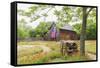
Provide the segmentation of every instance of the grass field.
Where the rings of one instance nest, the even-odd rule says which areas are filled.
[[[86,41],[86,44],[85,45],[87,46],[85,47],[86,51],[91,52],[91,53],[96,54],[96,41],[90,40],[91,41]]]
[[[84,56],[85,57],[80,57],[80,55],[78,54],[74,56],[62,56],[62,54],[60,52],[60,42],[52,41],[35,41],[31,42],[18,42],[18,43],[17,58],[18,56],[17,63],[20,64],[33,64],[44,63],[59,62],[64,62],[77,61],[81,61],[90,60],[88,57]],[[90,52],[94,54],[96,53],[96,41],[94,40],[89,40],[85,42],[86,47],[85,45],[86,52]],[[78,45],[79,47],[79,41],[76,41],[76,42]]]

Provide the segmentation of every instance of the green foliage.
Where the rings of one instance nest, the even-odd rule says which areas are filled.
[[[30,37],[30,32],[32,29],[30,26],[29,28],[26,24],[28,23],[23,19],[22,19],[18,21],[18,25],[17,32],[18,39],[22,40],[26,38]]]
[[[96,35],[97,31],[96,26],[97,28],[96,23],[96,9],[94,9],[96,8],[92,9],[91,13],[89,13],[87,21],[87,31],[86,35],[88,38],[86,39],[96,39]]]
[[[60,27],[66,24],[72,20],[72,12],[73,12],[71,8],[72,7],[66,6],[61,8],[63,9],[61,10],[57,10],[55,7],[54,14],[55,15],[57,16],[57,23],[58,27]]]
[[[80,23],[78,23],[74,25],[73,26],[74,31],[76,31],[79,36],[81,31],[81,27],[82,27]]]
[[[18,25],[18,31],[19,29],[18,33],[18,37],[26,38],[25,37],[25,36],[30,37],[38,37],[36,38],[40,37],[44,37],[42,36],[47,32],[48,32],[49,29],[48,29],[50,26],[50,22],[45,22],[45,18],[48,17],[48,13],[51,11],[53,11],[53,14],[57,17],[57,21],[56,22],[57,28],[63,27],[64,25],[72,22],[81,22],[79,23],[77,23],[73,25],[74,30],[76,31],[79,36],[80,36],[81,28],[82,26],[81,25],[83,17],[82,19],[83,15],[81,14],[83,13],[82,11],[82,7],[76,7],[66,6],[62,6],[62,7],[59,11],[57,7],[56,9],[56,6],[46,5],[32,5],[32,6],[28,8],[25,10],[23,10],[19,8],[18,11],[19,15],[29,17],[30,19],[29,23],[30,22],[32,22],[37,20],[41,18],[42,16],[44,19],[44,21],[41,21],[39,25],[34,29],[27,29],[27,25],[26,27],[27,21],[26,23],[24,19],[23,19],[19,21],[20,23]],[[91,12],[88,14],[87,23],[86,35],[87,39],[96,39],[96,10],[94,7]],[[41,12],[45,10],[47,10],[46,12],[40,13]],[[88,10],[91,8],[87,8]],[[76,20],[73,19],[76,18]]]
[[[94,22],[90,23],[91,24],[87,25],[86,35],[87,39],[96,39],[96,23],[92,23]]]
[[[31,17],[33,13],[34,14],[38,9],[38,7],[36,6],[32,6],[27,9],[29,11],[27,11],[20,9],[17,10],[20,15],[24,16]]]
[[[90,22],[89,23],[89,19],[88,22],[86,30],[86,39],[96,39],[96,23]],[[74,25],[73,24],[74,29],[77,33],[80,38],[81,28],[81,24],[79,23]]]
[[[29,37],[28,31],[27,31],[24,29],[18,28],[18,33],[17,31],[18,35],[19,40],[20,39],[24,39],[28,37]]]
[[[82,20],[82,15],[83,17],[82,12],[82,8],[80,7],[79,6],[76,10],[76,16],[80,19]]]
[[[94,9],[96,8],[92,9],[91,13],[89,13],[87,20],[86,33],[86,39],[96,39],[96,9]],[[78,24],[73,25],[74,30],[76,31],[79,36],[81,32],[82,24],[80,23],[76,23]]]
[[[34,37],[43,37],[45,33],[47,33],[49,29],[48,29],[50,26],[51,25],[46,22],[40,22],[40,23],[34,30],[34,34],[33,32]]]

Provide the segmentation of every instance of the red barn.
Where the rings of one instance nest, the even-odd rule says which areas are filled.
[[[49,29],[48,27],[48,32],[45,32],[47,33],[43,35],[45,35],[44,38],[46,40],[54,40],[52,41],[61,40],[76,40],[77,39],[77,35],[75,31],[73,31],[72,26],[71,26],[67,24],[63,27],[62,28],[58,28],[56,27],[56,23],[53,22],[50,27]]]
[[[72,26],[71,26],[67,24],[68,25],[66,25],[63,27],[59,29],[60,35],[60,39],[63,40],[76,40],[77,39],[77,35],[75,31],[73,31]]]

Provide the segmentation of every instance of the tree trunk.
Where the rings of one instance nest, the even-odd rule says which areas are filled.
[[[87,8],[85,7],[83,7],[83,15],[82,28],[80,38],[80,55],[83,56],[85,55],[85,40],[86,36],[85,38],[86,34],[86,28],[87,16],[87,12],[86,14]]]

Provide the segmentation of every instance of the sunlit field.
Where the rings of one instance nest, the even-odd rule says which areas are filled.
[[[91,60],[87,55],[83,57],[80,57],[79,53],[73,56],[67,56],[69,55],[62,56],[61,52],[60,51],[60,42],[52,41],[33,41],[31,42],[18,42],[17,53],[17,60],[18,64],[31,64],[35,63],[34,64],[40,63],[44,63],[59,62],[63,62],[78,61],[82,61]],[[85,49],[87,54],[88,52],[93,54],[94,56],[96,53],[96,41],[94,40],[89,40],[85,42],[85,46],[86,44]],[[79,41],[76,41],[76,42],[79,47]]]

